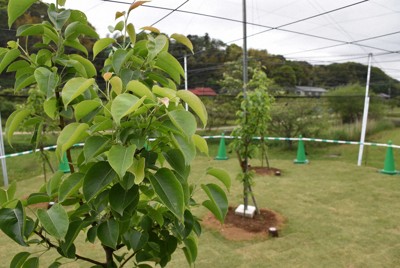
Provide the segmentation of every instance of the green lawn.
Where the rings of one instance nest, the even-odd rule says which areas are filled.
[[[260,207],[271,209],[278,212],[285,217],[286,221],[278,239],[257,240],[244,242],[234,242],[226,240],[217,231],[204,229],[199,241],[200,245],[196,267],[370,267],[400,267],[400,197],[400,175],[392,176],[380,174],[376,171],[383,167],[386,148],[371,147],[366,149],[366,164],[361,167],[357,166],[358,147],[349,145],[320,147],[305,143],[310,165],[295,165],[292,161],[296,155],[296,151],[282,151],[272,147],[270,154],[271,166],[282,169],[282,177],[256,176],[253,188]],[[215,166],[226,168],[233,178],[233,185],[229,195],[230,205],[235,206],[241,203],[241,185],[235,178],[239,170],[237,160],[229,153],[230,159],[225,161],[213,160],[218,146],[212,146],[210,157],[200,156],[193,165],[193,180],[200,183],[209,180],[203,175],[206,167]],[[14,254],[25,249],[17,246],[5,235],[0,234],[0,267],[6,267]],[[37,189],[44,180],[40,177],[33,177],[27,180],[22,180],[23,172],[9,171],[13,180],[18,179],[19,195],[23,196],[33,189]],[[11,169],[30,165],[33,169],[35,157],[31,155],[7,160]],[[396,135],[398,130],[378,135],[367,141],[384,142],[391,138],[395,144],[400,144],[400,135]],[[77,246],[79,252],[94,256],[96,255],[95,245],[82,243]],[[182,253],[178,252],[169,267],[186,267],[186,261]],[[53,259],[47,253],[41,267],[46,267]],[[71,263],[62,267],[90,267],[83,263]],[[400,167],[400,150],[394,150],[397,168]],[[196,214],[202,216],[207,212],[203,209],[198,209]],[[33,252],[41,252],[44,248],[29,248]],[[196,193],[200,198],[203,194],[199,189]],[[257,165],[256,161],[252,161],[252,165]]]

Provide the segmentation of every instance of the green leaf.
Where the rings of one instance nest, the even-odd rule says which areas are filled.
[[[47,203],[51,200],[50,196],[46,193],[34,193],[30,195],[29,196],[27,200],[27,204],[30,205],[42,203]]]
[[[147,233],[143,233],[135,230],[130,230],[124,234],[123,237],[126,242],[128,249],[132,249],[133,251],[137,251],[143,248],[146,244],[149,238],[149,236]]]
[[[86,47],[80,43],[79,39],[78,38],[74,40],[65,40],[63,44],[68,47],[74,48],[75,49],[83,53],[87,56],[88,56],[88,51]],[[90,77],[89,75],[88,77]]]
[[[57,142],[57,146],[56,153],[60,160],[63,154],[76,143],[82,141],[85,137],[89,136],[88,135],[87,131],[89,127],[90,126],[84,123],[71,123],[66,126],[61,132],[58,137]]]
[[[198,96],[187,90],[179,90],[176,92],[176,96],[180,98],[189,105],[189,106],[196,114],[200,119],[202,122],[204,127],[206,126],[207,122],[208,114],[207,116],[207,111],[204,105]]]
[[[168,38],[164,35],[159,35],[155,38],[150,37],[147,43],[147,48],[149,53],[148,53],[147,57],[147,61],[150,62],[162,51],[166,49],[165,48],[168,44]]]
[[[2,59],[0,63],[0,75],[4,70],[4,69],[16,59],[20,56],[21,53],[18,48],[14,49],[8,50],[4,57]]]
[[[30,258],[26,261],[25,262],[22,267],[23,268],[38,268],[39,266],[39,258],[37,257],[32,257]]]
[[[183,221],[184,207],[184,194],[183,189],[179,181],[175,176],[172,171],[166,168],[160,168],[153,176],[149,176],[150,181],[156,193],[160,200],[179,220]]]
[[[34,3],[38,0],[28,0],[24,1],[18,0],[9,0],[8,3],[7,13],[8,17],[8,27],[10,28],[17,18],[24,14],[27,9]]]
[[[37,212],[37,216],[40,222],[46,231],[48,233],[52,236],[59,240],[63,240],[68,230],[69,223],[69,219],[67,213],[63,207],[58,203],[54,205],[48,210],[40,209]]]
[[[83,148],[83,152],[85,157],[85,162],[87,163],[93,159],[93,158],[106,151],[109,144],[109,139],[105,137],[101,136],[91,136],[86,140]]]
[[[48,98],[53,96],[56,88],[57,88],[59,82],[59,78],[56,72],[53,72],[48,69],[43,67],[40,67],[35,70],[34,75],[39,88],[47,97]]]
[[[159,53],[157,57],[155,65],[165,72],[178,84],[180,84],[180,79],[181,75],[183,78],[184,74],[184,70],[180,64],[172,55],[165,51],[164,51],[160,53]]]
[[[55,96],[44,101],[43,106],[43,108],[46,114],[52,119],[56,119],[57,115],[58,108],[57,105],[57,98],[56,100]]]
[[[79,234],[81,230],[89,225],[88,223],[81,220],[77,220],[70,223],[68,229],[67,233],[65,236],[65,243],[62,243],[61,246],[63,251],[67,256],[68,252],[68,251],[75,240]]]
[[[168,115],[175,127],[176,127],[183,133],[188,137],[192,137],[196,131],[197,127],[196,120],[194,116],[189,112],[184,110],[175,110],[168,113]]]
[[[103,244],[111,248],[116,249],[116,247],[119,235],[119,226],[115,219],[111,219],[113,218],[101,223],[98,228],[97,231],[97,235],[102,244]]]
[[[129,36],[132,48],[133,46],[134,48],[136,41],[136,34],[134,26],[132,23],[130,23],[126,26],[126,30]]]
[[[128,51],[124,49],[117,49],[112,56],[112,65],[115,73],[118,75],[124,63],[132,56],[133,52],[133,50],[128,50]]]
[[[185,247],[183,249],[185,256],[189,264],[193,264],[196,260],[198,251],[198,243],[197,238],[193,235],[191,235],[184,240]]]
[[[36,80],[33,74],[26,73],[24,74],[17,77],[19,78],[16,78],[14,86],[14,91],[17,92],[35,83],[36,81]]]
[[[218,168],[209,168],[206,173],[207,174],[213,176],[219,180],[224,184],[228,191],[230,190],[231,184],[231,180],[229,174],[225,170]]]
[[[132,145],[128,147],[125,147],[121,145],[113,145],[110,150],[108,154],[108,159],[111,166],[121,179],[122,179],[126,172],[133,163],[133,159],[136,148],[136,145]]]
[[[128,92],[129,91],[140,97],[146,96],[148,98],[152,100],[155,100],[155,98],[153,94],[149,88],[144,84],[137,80],[132,80],[127,84],[126,88]]]
[[[26,25],[21,25],[21,26],[17,28],[16,36],[29,36],[40,35],[44,33],[44,26],[41,24],[24,24]]]
[[[117,182],[111,189],[109,193],[109,200],[111,208],[115,211],[123,217],[124,211],[132,202],[138,202],[139,200],[139,187],[135,185],[127,191],[118,183]]]
[[[26,109],[21,109],[23,110],[17,110],[15,111],[8,117],[5,128],[5,132],[7,137],[8,142],[11,144],[12,139],[14,135],[14,132],[18,129],[20,125],[30,114],[31,113],[30,110]]]
[[[119,21],[115,27],[114,30],[117,31],[122,31],[124,27],[124,21]]]
[[[22,266],[30,255],[30,253],[28,252],[20,252],[14,256],[10,264],[10,267],[14,268],[18,268],[22,267]]]
[[[170,99],[170,100],[175,98],[176,96],[177,91],[169,88],[163,87],[157,86],[159,85],[154,85],[152,89],[153,93],[157,95],[162,97],[166,97]]]
[[[96,41],[93,47],[93,59],[102,51],[115,42],[115,39],[111,38],[103,38]]]
[[[68,20],[70,16],[71,12],[70,10],[64,10],[58,13],[54,4],[50,4],[49,8],[48,9],[48,15],[50,20],[53,24],[57,30],[61,30],[64,25]]]
[[[63,202],[65,200],[69,197],[74,195],[74,194],[78,192],[83,183],[83,180],[84,174],[80,173],[73,173],[63,180],[59,188],[58,193],[59,202]]]
[[[84,197],[86,201],[89,201],[104,189],[113,181],[117,174],[115,172],[109,164],[109,163],[105,161],[101,161],[96,163],[89,169],[85,175],[83,183],[83,189],[82,187]]]
[[[69,80],[68,81],[64,86],[62,90],[62,100],[64,104],[64,108],[67,109],[68,104],[81,94],[88,89],[95,83],[95,79],[91,78],[89,79],[81,77],[76,77],[78,78],[73,78]]]
[[[192,141],[193,141],[197,149],[201,152],[207,155],[208,155],[208,145],[206,140],[202,137],[200,135],[194,134],[192,137]]]
[[[206,208],[208,208],[221,223],[223,223],[223,222],[228,210],[228,201],[225,193],[218,185],[214,184],[205,184],[207,185],[202,184],[201,186],[204,191],[205,191],[209,198],[209,200],[204,201],[203,204]]]
[[[10,200],[8,200],[7,191],[1,188],[0,189],[0,206],[4,206],[2,205],[6,203]]]
[[[123,89],[123,83],[121,78],[117,76],[113,76],[109,81],[112,87],[112,90],[118,95],[120,95],[122,93]]]
[[[184,45],[188,48],[189,48],[192,53],[193,53],[193,45],[189,38],[188,38],[185,36],[181,34],[180,34],[175,33],[171,35],[171,38],[175,39],[178,42]]]
[[[21,69],[25,68],[29,68],[30,64],[25,60],[17,60],[10,64],[7,69],[7,72],[14,72]]]
[[[183,137],[179,135],[174,135],[171,137],[173,142],[178,149],[180,149],[184,156],[186,165],[188,165],[192,162],[196,155],[196,148],[194,144],[192,142],[191,138]]]
[[[67,26],[64,33],[65,34],[65,38],[69,40],[73,40],[77,39],[80,35],[84,35],[88,37],[97,38],[98,38],[98,35],[94,29],[85,22],[86,23],[83,23],[79,21],[75,21]]]
[[[23,208],[22,203],[19,201],[14,209],[4,208],[0,209],[0,229],[8,236],[12,239],[19,244],[23,246],[28,246],[24,240],[25,222],[25,212]]]
[[[120,125],[120,121],[123,117],[128,115],[136,111],[142,104],[144,100],[144,96],[140,99],[135,96],[131,94],[125,93],[122,94],[117,96],[113,101],[111,105],[111,113],[113,118],[117,125]]]
[[[181,174],[182,177],[187,178],[188,172],[190,171],[189,167],[185,164],[185,160],[183,155],[181,151],[178,149],[173,149],[169,150],[163,154],[165,158],[171,167],[172,168],[179,174]]]
[[[98,107],[102,105],[101,101],[99,99],[96,99],[92,100],[85,100],[77,104],[74,108],[74,112],[76,121],[78,121],[80,120],[91,112],[98,108]]]
[[[135,175],[134,183],[137,184],[139,184],[144,180],[145,176],[145,158],[143,157],[141,157],[137,160],[136,158],[133,158],[133,163],[129,169],[130,172]]]
[[[79,55],[75,54],[71,55],[70,54],[70,59],[78,61],[85,69],[87,76],[86,74],[86,78],[89,78],[94,77],[97,75],[97,71],[95,67],[92,62],[85,58]]]

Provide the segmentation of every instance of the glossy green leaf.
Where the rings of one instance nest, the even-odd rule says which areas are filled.
[[[48,15],[50,20],[53,24],[57,30],[61,30],[62,28],[68,20],[70,16],[71,12],[71,11],[67,9],[60,12],[59,13],[57,9],[56,11],[56,7],[54,4],[50,4],[49,8],[48,9]]]
[[[46,231],[52,236],[59,240],[63,240],[68,230],[69,223],[69,219],[67,213],[63,207],[59,203],[55,204],[48,210],[40,209],[37,212],[37,216],[40,222]]]
[[[10,28],[17,18],[24,14],[27,9],[34,3],[37,1],[35,0],[28,0],[24,1],[18,0],[9,0],[8,3],[7,11],[8,19],[8,27]]]
[[[34,75],[39,88],[47,97],[48,98],[53,96],[56,88],[58,86],[59,80],[57,73],[50,71],[48,68],[40,67],[35,70]]]
[[[228,201],[225,193],[218,185],[214,184],[208,184],[204,185],[205,184],[201,185],[202,189],[205,191],[209,198],[209,200],[204,201],[203,204],[206,208],[208,208],[221,223],[223,223],[223,222],[228,210]]]
[[[160,52],[164,50],[164,49],[168,44],[168,38],[164,35],[159,35],[155,38],[149,38],[147,45],[148,52],[147,61],[152,61]]]
[[[207,116],[207,111],[204,105],[198,96],[197,96],[193,93],[187,90],[179,90],[176,92],[176,96],[180,98],[189,105],[189,106],[196,114],[200,119],[202,122],[204,127],[206,126],[207,122],[208,114]]]
[[[124,21],[119,21],[115,27],[115,31],[122,31],[124,28]]]
[[[101,223],[97,229],[97,235],[102,244],[103,244],[111,248],[116,249],[117,244],[119,235],[119,226],[115,219],[111,219],[113,218]]]
[[[81,187],[83,183],[83,180],[84,174],[80,173],[73,173],[63,180],[59,188],[58,192],[58,196],[59,202],[63,202],[65,200],[69,197],[75,195]]]
[[[198,252],[198,243],[197,238],[193,235],[191,235],[184,240],[185,247],[183,249],[185,256],[189,264],[193,264],[196,260]]]
[[[108,160],[111,166],[121,179],[122,179],[126,172],[131,166],[133,163],[133,159],[136,148],[135,144],[128,147],[127,147],[120,145],[113,145],[109,151],[108,156]]]
[[[83,23],[79,21],[74,21],[76,22],[73,22],[67,26],[64,32],[66,40],[67,39],[72,40],[77,39],[80,35],[84,35],[88,37],[97,38],[98,38],[98,35],[94,29],[89,25],[85,23]]]
[[[10,267],[14,268],[18,268],[22,267],[22,266],[31,254],[28,252],[20,252],[14,256],[10,264]]]
[[[22,25],[17,29],[16,36],[27,36],[40,35],[44,33],[44,26],[41,24],[25,24],[27,25]]]
[[[127,84],[126,88],[128,92],[129,91],[135,94],[136,96],[141,97],[145,96],[150,99],[153,100],[155,100],[155,98],[153,94],[149,88],[138,80],[132,80]]]
[[[11,144],[12,139],[14,135],[14,132],[19,128],[21,124],[30,114],[30,110],[26,109],[21,109],[23,110],[17,110],[12,113],[8,118],[6,123],[5,130],[6,136],[9,143]]]
[[[182,67],[178,61],[172,55],[165,51],[159,53],[157,57],[155,65],[164,71],[178,84],[180,84],[180,79],[181,75],[183,78],[184,74],[184,71]]]
[[[88,135],[87,131],[89,127],[90,126],[84,123],[71,123],[66,126],[61,132],[58,137],[57,142],[57,146],[56,153],[60,160],[63,154],[76,143],[81,142],[84,138],[88,136]]]
[[[25,261],[25,262],[22,266],[22,268],[39,268],[39,258],[37,257],[32,257]]]
[[[33,74],[26,73],[16,78],[14,85],[14,91],[17,92],[35,83],[36,81],[36,80]]]
[[[25,222],[25,218],[26,218],[24,209],[21,202],[19,201],[14,209],[8,208],[4,208],[0,209],[0,229],[8,236],[12,239],[19,244],[23,246],[27,246],[27,245],[24,239]]]
[[[82,188],[84,197],[86,201],[89,201],[98,194],[112,182],[117,175],[108,162],[104,161],[96,163],[89,169],[85,175]]]
[[[172,149],[170,150],[169,150],[163,154],[165,158],[171,167],[172,168],[177,172],[182,175],[182,177],[186,178],[188,174],[189,168],[185,163],[185,161],[184,157],[182,153],[179,149]]]
[[[134,202],[138,202],[139,198],[139,190],[138,186],[134,186],[127,191],[118,183],[117,183],[110,189],[109,196],[109,200],[111,208],[123,217],[124,211],[130,204]]]
[[[18,48],[14,49],[8,50],[4,57],[2,59],[0,63],[0,74],[4,71],[6,67],[10,64],[16,59],[20,56],[21,53]]]
[[[192,135],[196,132],[197,126],[196,120],[194,116],[189,112],[184,110],[175,110],[168,113],[168,115],[175,127],[176,127],[183,133],[188,137],[192,137]]]
[[[81,102],[78,103],[74,108],[74,112],[76,121],[78,121],[89,114],[89,113],[93,111],[102,105],[101,101],[99,99],[96,99],[92,100],[85,100]]]
[[[1,188],[0,189],[0,207],[4,205],[3,204],[7,203],[9,200],[8,201],[7,191]]]
[[[172,171],[166,168],[160,168],[153,176],[149,176],[150,181],[156,193],[160,200],[179,220],[183,221],[184,207],[184,196],[183,189],[179,181],[172,172]]]
[[[68,81],[64,86],[62,90],[62,100],[64,104],[64,108],[67,109],[68,104],[85,91],[89,89],[95,82],[96,81],[92,78],[89,79],[81,77],[76,77],[78,78],[73,78],[69,80]]]
[[[112,56],[112,66],[116,74],[120,74],[119,73],[124,63],[132,56],[133,52],[133,50],[118,49],[119,50],[116,50]]]
[[[118,95],[120,95],[122,93],[123,89],[123,83],[121,78],[117,76],[113,76],[109,81],[111,85],[113,91]]]
[[[55,96],[44,101],[43,106],[43,108],[47,116],[48,116],[52,119],[56,119],[58,110],[57,103],[57,98],[56,100]]]
[[[231,185],[231,179],[227,171],[223,169],[217,168],[209,168],[206,173],[209,175],[213,176],[223,183],[229,192]]]
[[[180,149],[183,154],[185,158],[185,164],[188,165],[193,161],[196,155],[196,148],[194,144],[191,139],[192,138],[183,137],[179,135],[173,135],[171,138],[178,149]]]
[[[127,32],[130,39],[131,45],[133,48],[136,42],[136,34],[134,26],[132,23],[129,23],[126,27]]]
[[[86,47],[80,43],[79,39],[78,38],[74,40],[65,40],[63,44],[68,47],[74,48],[75,49],[83,53],[87,56],[88,56],[88,51]]]
[[[145,176],[145,158],[143,157],[138,158],[140,159],[133,158],[133,163],[129,169],[130,172],[135,175],[134,183],[137,184],[139,184],[144,180]]]
[[[109,139],[105,137],[101,136],[91,136],[86,140],[83,148],[83,152],[85,157],[85,162],[90,162],[93,158],[106,151],[109,144]]]
[[[78,220],[71,222],[69,225],[67,233],[65,236],[65,242],[61,244],[61,247],[64,253],[67,254],[70,248],[79,234],[81,230],[89,225],[89,224],[81,220]]]
[[[181,34],[180,34],[175,33],[171,35],[171,38],[175,39],[178,42],[184,45],[188,48],[189,48],[192,53],[193,53],[193,45],[189,38]]]
[[[111,113],[114,120],[117,125],[120,125],[120,121],[123,117],[128,115],[136,111],[142,104],[144,100],[144,97],[140,99],[135,96],[131,94],[125,93],[122,94],[117,96],[113,101],[111,105]]]
[[[93,63],[87,59],[77,54],[72,54],[74,55],[70,55],[70,58],[79,62],[85,69],[86,74],[87,74],[86,78],[89,78],[94,77],[97,75],[97,71]]]
[[[108,47],[115,42],[115,39],[106,37],[108,38],[103,38],[96,41],[93,47],[93,59],[102,51]]]
[[[29,62],[28,62],[25,60],[19,60],[15,61],[8,66],[7,71],[8,72],[14,72],[21,69],[26,68],[30,66]]]
[[[209,151],[208,150],[208,145],[206,140],[202,137],[200,135],[194,134],[192,137],[192,141],[193,141],[197,149],[201,152],[207,155],[208,155]]]

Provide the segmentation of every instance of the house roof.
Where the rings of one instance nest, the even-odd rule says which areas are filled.
[[[318,92],[323,93],[327,92],[327,90],[323,88],[317,87],[301,86],[296,86],[296,90],[297,90],[305,92]]]
[[[198,88],[190,89],[188,90],[198,96],[216,96],[217,94],[212,88],[208,87],[196,87]]]

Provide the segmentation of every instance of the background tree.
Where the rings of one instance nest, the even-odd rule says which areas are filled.
[[[141,1],[132,4],[127,12],[117,12],[116,17],[120,20],[115,27],[120,27],[124,33],[122,43],[112,38],[104,38],[95,42],[93,50],[93,57],[112,45],[112,51],[104,63],[102,76],[105,82],[105,88],[100,89],[95,80],[97,71],[79,37],[86,36],[97,39],[97,33],[88,25],[85,14],[79,11],[63,9],[64,0],[48,5],[49,22],[21,25],[17,30],[17,34],[28,37],[38,35],[42,38],[39,52],[32,53],[16,41],[7,42],[8,48],[0,49],[0,74],[7,68],[15,74],[15,92],[32,85],[40,94],[45,102],[38,103],[38,98],[30,98],[31,104],[16,110],[7,120],[6,133],[8,140],[12,143],[13,134],[29,121],[33,127],[32,139],[36,145],[41,141],[40,131],[51,118],[60,128],[55,155],[60,160],[66,153],[71,173],[55,172],[44,186],[25,200],[15,199],[15,183],[6,190],[0,189],[0,229],[20,246],[39,245],[45,246],[43,252],[30,253],[25,251],[17,254],[12,260],[11,267],[40,267],[39,258],[51,249],[61,256],[55,259],[51,267],[59,267],[62,259],[80,260],[97,267],[146,267],[150,261],[163,267],[167,265],[176,249],[181,248],[191,265],[197,258],[197,238],[201,232],[198,218],[192,214],[192,207],[198,205],[193,197],[195,186],[190,183],[190,165],[198,150],[207,153],[207,142],[195,133],[197,128],[196,115],[205,127],[207,120],[207,114],[203,104],[194,94],[177,88],[184,70],[168,51],[169,37],[152,28],[150,33],[146,33],[146,39],[137,40],[134,26],[128,20],[130,11],[145,3]],[[220,186],[214,183],[200,185],[209,199],[202,203],[222,222],[228,208],[228,202],[225,193]],[[93,259],[78,253],[75,242],[78,236],[84,236],[88,242],[101,244],[104,254],[104,260]],[[9,26],[33,4],[32,0],[9,0]],[[207,169],[207,174],[216,178],[226,187],[230,186],[229,176],[222,169]],[[27,216],[26,206],[50,201],[50,208],[34,210]],[[78,157],[73,159],[70,150],[74,144],[83,141],[84,146]],[[186,45],[190,51],[193,47],[187,37],[174,33],[171,38]],[[186,111],[183,102],[189,105],[193,113]]]

